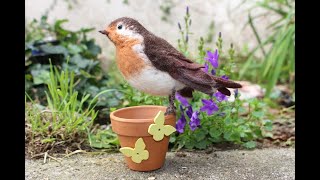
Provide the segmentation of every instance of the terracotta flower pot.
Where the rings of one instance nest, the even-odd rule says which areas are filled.
[[[165,112],[167,107],[161,106],[146,105],[144,106],[136,106],[125,108],[120,109],[113,112],[110,115],[112,127],[112,130],[117,134],[122,148],[120,150],[124,148],[124,147],[137,154],[142,153],[142,151],[133,151],[132,149],[140,143],[140,145],[144,143],[143,148],[148,151],[143,152],[145,156],[143,160],[138,159],[138,163],[133,160],[133,156],[129,157],[125,156],[126,163],[130,169],[138,171],[148,171],[155,170],[160,168],[164,165],[166,153],[168,149],[169,137],[165,135],[162,140],[155,141],[152,135],[148,131],[150,125],[155,123],[154,120],[159,111]],[[168,115],[164,117],[164,125],[170,125],[175,127],[175,123],[176,119],[174,115]]]

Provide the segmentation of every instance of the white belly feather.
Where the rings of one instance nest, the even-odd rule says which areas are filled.
[[[172,94],[172,90],[175,89],[175,90],[179,90],[185,87],[185,85],[178,81],[177,81],[171,77],[168,73],[161,71],[151,66],[147,66],[147,67],[143,69],[141,73],[140,73],[134,77],[127,79],[128,83],[135,88],[143,92],[153,95],[164,96]]]
[[[133,75],[129,78],[127,77],[126,79],[131,86],[143,92],[153,95],[164,96],[172,94],[172,90],[175,89],[176,91],[181,89],[185,87],[185,85],[178,81],[174,79],[166,72],[161,71],[157,69],[153,66],[151,62],[145,54],[144,51],[143,37],[141,35],[140,39],[142,42],[141,44],[137,44],[132,47],[132,49],[144,62],[146,66],[144,67],[142,71],[137,74]],[[127,60],[130,61],[130,59]]]

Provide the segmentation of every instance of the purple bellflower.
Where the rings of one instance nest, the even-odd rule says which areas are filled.
[[[235,88],[234,92],[235,94],[234,93],[235,98],[237,98],[239,93],[237,88],[236,90]]]
[[[215,112],[219,110],[219,109],[215,102],[212,101],[214,100],[210,100],[202,99],[202,102],[204,106],[203,105],[200,109],[200,111],[205,112],[203,111],[207,112],[207,115],[211,115]]]
[[[176,124],[176,128],[177,132],[182,133],[184,132],[184,130],[186,123],[186,119],[184,114],[181,114],[181,116],[178,120]]]
[[[214,53],[213,53],[209,51],[207,51],[207,58],[206,56],[205,60],[209,61],[214,68],[217,68],[218,66],[218,59],[219,57],[217,49],[216,49]]]
[[[186,112],[187,115],[190,119],[192,117],[193,111],[192,106],[189,106]]]
[[[226,75],[223,75],[220,77],[226,80],[229,80],[229,77]]]
[[[212,68],[211,73],[212,75],[216,75],[216,71],[213,69]]]
[[[183,133],[184,131],[184,130],[186,123],[186,119],[184,114],[184,110],[182,105],[179,106],[181,111],[181,116],[176,123],[176,129],[179,133]]]
[[[190,119],[189,125],[191,130],[193,131],[198,127],[200,126],[200,120],[198,116],[199,116],[200,112],[196,111],[192,113],[192,117]]]
[[[183,106],[188,107],[190,105],[187,99],[182,96],[177,92],[176,91],[175,98],[179,101],[180,101]]]
[[[204,70],[205,72],[209,72],[209,67],[208,63],[205,63],[203,71]]]
[[[219,91],[215,93],[214,96],[216,97],[217,101],[221,102],[224,101],[228,100],[228,97],[220,92]]]

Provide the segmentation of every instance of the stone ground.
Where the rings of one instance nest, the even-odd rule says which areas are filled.
[[[52,160],[44,164],[42,159],[25,161],[26,168],[25,177],[27,180],[42,179],[40,180],[49,179],[51,180],[56,179],[62,180],[85,179],[99,180],[108,179],[145,179],[149,180],[156,179],[167,179],[165,180],[177,179],[190,180],[188,179],[233,180],[243,179],[252,180],[291,180],[295,179],[295,148],[264,148],[266,149],[246,150],[236,150],[218,151],[208,154],[204,152],[181,152],[177,153],[171,152],[167,153],[166,161],[164,167],[158,170],[150,172],[140,172],[132,171],[126,167],[122,154],[118,153],[108,153],[100,155],[77,154],[63,159],[59,162]]]

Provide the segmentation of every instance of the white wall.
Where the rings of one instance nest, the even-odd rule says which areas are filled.
[[[247,1],[243,6],[237,6],[244,0],[193,0],[195,1],[188,0],[184,1],[178,0],[173,0],[174,6],[171,11],[171,15],[169,18],[172,22],[168,23],[161,20],[162,12],[159,8],[161,0],[129,0],[129,5],[122,4],[122,0],[69,0],[72,4],[72,9],[68,9],[66,1],[61,0],[57,0],[55,5],[49,15],[49,21],[52,22],[56,19],[60,19],[65,18],[70,20],[65,26],[74,30],[83,27],[93,27],[97,29],[88,35],[95,38],[97,43],[103,46],[103,54],[107,55],[113,52],[114,48],[111,42],[96,31],[104,28],[110,21],[123,16],[127,16],[135,18],[147,28],[155,34],[164,38],[177,47],[177,38],[180,37],[178,31],[177,22],[183,22],[183,17],[185,13],[185,7],[189,5],[192,21],[191,31],[195,34],[189,37],[192,51],[196,52],[197,42],[200,36],[206,36],[211,19],[215,21],[215,32],[222,32],[225,47],[229,47],[229,43],[233,42],[236,48],[240,48],[247,44],[250,49],[256,46],[257,42],[250,27],[243,28],[248,16],[247,9],[253,5],[255,1]],[[26,23],[35,18],[40,18],[43,13],[47,10],[54,0],[26,0]],[[270,19],[275,17],[268,16],[256,23],[257,27],[263,38],[269,33],[265,27],[270,21]],[[261,12],[252,12],[254,14]],[[213,43],[211,47],[215,47]]]

